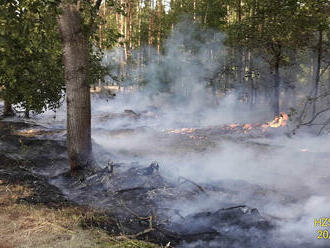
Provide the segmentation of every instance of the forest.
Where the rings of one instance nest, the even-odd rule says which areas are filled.
[[[330,196],[328,192],[330,175],[330,4],[328,0],[60,0],[0,0],[0,247],[145,247],[294,248],[298,247],[325,248],[330,246]]]

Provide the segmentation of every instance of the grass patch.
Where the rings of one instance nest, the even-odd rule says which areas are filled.
[[[105,217],[101,217],[99,213],[84,207],[70,206],[66,206],[59,208],[50,208],[42,204],[30,204],[19,200],[25,197],[33,196],[33,190],[27,186],[13,184],[9,184],[4,181],[0,180],[0,248],[27,247],[35,248],[50,247],[70,247],[74,248],[95,247],[124,247],[144,247],[149,248],[158,247],[157,245],[137,240],[132,240],[123,235],[121,236],[112,236],[100,228],[86,225],[90,220],[100,218],[103,222]]]

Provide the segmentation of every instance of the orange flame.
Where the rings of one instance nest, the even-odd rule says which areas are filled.
[[[244,133],[246,133],[251,130],[255,127],[261,127],[263,132],[264,131],[269,127],[274,128],[282,127],[286,125],[288,119],[288,115],[286,113],[282,112],[281,111],[280,115],[275,117],[274,120],[271,121],[261,125],[262,124],[257,123],[253,124],[249,123],[240,125],[238,124],[229,124],[224,126],[223,129],[237,129],[235,128],[240,127],[243,129]]]
[[[244,130],[251,130],[252,128],[252,124],[244,124],[243,127]]]
[[[232,129],[233,129],[239,126],[239,124],[229,124],[228,126]]]
[[[181,129],[170,129],[169,128],[168,133],[183,134],[189,134],[195,132],[196,129],[194,128],[183,128]]]
[[[286,113],[282,112],[281,111],[280,115],[275,117],[273,121],[269,122],[265,123],[267,124],[262,125],[262,129],[263,127],[264,129],[269,127],[276,128],[281,127],[286,125],[288,119],[288,115]]]
[[[252,123],[240,124],[235,123],[231,124],[227,124],[221,127],[221,129],[226,130],[231,130],[236,131],[243,130],[244,134],[255,128],[260,128],[261,126],[261,131],[263,132],[268,128],[276,128],[286,126],[288,120],[288,116],[286,113],[282,112],[271,121],[264,124],[257,123],[251,124]],[[183,128],[179,129],[172,129],[162,130],[165,131],[169,134],[180,134],[189,135],[189,138],[194,139],[204,139],[204,138],[194,135],[193,135],[197,129],[195,128]]]

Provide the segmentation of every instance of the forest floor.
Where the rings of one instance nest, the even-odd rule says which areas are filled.
[[[329,247],[327,243],[315,242],[314,229],[307,226],[313,223],[315,205],[309,203],[315,200],[315,189],[325,192],[320,201],[327,201],[329,155],[326,149],[319,149],[319,142],[302,143],[298,140],[284,141],[272,139],[284,130],[271,130],[264,132],[257,127],[248,132],[242,125],[232,130],[229,125],[201,128],[158,129],[147,126],[140,129],[139,124],[145,124],[143,119],[136,125],[126,126],[120,121],[138,122],[135,115],[131,119],[125,113],[118,116],[119,123],[117,128],[103,129],[109,119],[115,123],[111,116],[94,128],[94,153],[99,156],[100,168],[94,171],[86,171],[81,175],[70,177],[66,147],[65,129],[59,125],[48,125],[41,122],[17,118],[0,120],[0,248],[13,247],[157,247],[161,244],[166,247],[215,247],[231,247],[261,248]],[[286,240],[280,231],[296,222],[303,224],[295,236]],[[326,213],[328,207],[317,204],[317,213]]]
[[[15,151],[12,146],[10,149],[6,144],[9,140],[11,144],[22,142],[18,136],[13,135],[15,129],[22,125],[13,123],[9,124],[0,121],[0,236],[0,248],[25,247],[158,247],[155,245],[147,242],[131,239],[119,232],[116,227],[116,222],[105,213],[85,206],[80,206],[67,200],[57,188],[49,184],[46,179],[39,175],[36,175],[29,169],[30,163],[19,159],[14,159],[14,155],[20,153],[20,150]],[[10,151],[6,152],[7,147]]]

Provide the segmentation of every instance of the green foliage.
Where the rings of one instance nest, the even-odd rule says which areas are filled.
[[[10,1],[0,6],[0,62],[1,66],[0,71],[0,85],[3,87],[1,93],[3,98],[13,104],[18,104],[28,110],[33,110],[39,113],[47,108],[52,109],[57,107],[61,98],[64,84],[61,45],[57,29],[55,14],[57,10],[56,1],[46,1],[26,0],[17,2]]]
[[[60,1],[56,0],[36,1],[38,0],[24,0],[20,1],[9,1],[0,5],[0,77],[1,97],[11,103],[19,105],[28,110],[32,110],[39,113],[47,109],[53,109],[58,107],[65,90],[64,83],[64,70],[62,60],[62,45],[59,35],[56,16],[60,13],[59,5]],[[85,1],[81,1],[80,8],[84,23],[84,28],[90,38],[91,42],[89,64],[89,83],[92,84],[103,78],[107,71],[101,64],[102,52],[98,49],[99,39],[96,29],[97,25],[104,21],[102,18],[97,18],[95,6],[89,2]],[[106,30],[106,35],[108,38],[103,41],[103,47],[111,48],[120,36],[116,30],[109,26]],[[116,9],[120,8],[113,1],[107,1],[108,5]]]
[[[90,49],[91,50],[89,56],[89,68],[88,66],[89,72],[89,78],[88,80],[90,85],[94,84],[99,80],[101,80],[109,73],[108,68],[104,67],[101,62],[102,62],[103,54],[101,49],[95,47]]]
[[[111,27],[106,27],[106,28],[103,32],[104,37],[105,35],[105,39],[103,39],[101,44],[102,48],[106,49],[110,49],[114,47],[116,44],[119,38],[123,37],[117,30]]]
[[[322,30],[324,39],[324,53],[323,60],[324,68],[329,62],[327,56],[330,37],[329,26],[330,5],[328,0],[305,0],[299,1],[287,0],[172,0],[167,2],[156,0],[120,0],[108,0],[102,3],[99,11],[95,5],[95,1],[80,1],[80,11],[83,18],[84,29],[90,38],[89,83],[94,84],[108,72],[101,64],[102,54],[100,48],[107,50],[117,46],[125,47],[127,61],[120,62],[123,67],[130,63],[139,66],[148,62],[148,57],[151,53],[149,49],[144,49],[136,60],[130,59],[131,49],[152,45],[158,46],[161,53],[163,43],[178,22],[188,19],[187,26],[191,22],[198,24],[201,28],[194,38],[204,44],[211,41],[203,38],[210,28],[212,32],[221,31],[227,35],[226,44],[231,48],[226,56],[224,68],[225,74],[231,78],[245,77],[238,73],[243,62],[239,61],[243,57],[247,57],[247,51],[254,57],[263,58],[266,64],[259,63],[257,72],[260,78],[267,76],[269,67],[273,67],[276,61],[280,61],[280,68],[288,67],[296,64],[296,70],[307,70],[306,65],[299,68],[299,60],[308,60],[311,54],[310,50],[316,49],[318,32]],[[53,108],[57,107],[65,89],[62,61],[62,47],[58,32],[56,16],[60,13],[59,6],[60,0],[46,0],[42,1],[32,0],[8,1],[0,0],[0,77],[1,97],[12,103],[19,104],[28,109],[41,113],[46,107]],[[187,41],[184,46],[193,52],[196,48]],[[226,55],[220,54],[214,54],[215,58]],[[309,79],[305,79],[304,84],[308,83]],[[125,33],[130,37],[124,37]],[[71,1],[76,4],[76,0]]]
[[[246,47],[261,52],[266,57],[270,55],[268,62],[273,65],[275,57],[281,56],[282,61],[283,63],[287,59],[283,53],[283,49],[293,49],[300,48],[307,45],[310,38],[310,34],[308,30],[310,19],[305,10],[298,1],[286,0],[284,1],[276,0],[259,1],[257,5],[255,1],[246,1],[244,7],[244,11],[249,14],[243,18],[240,22],[235,22],[228,27],[228,44]]]

